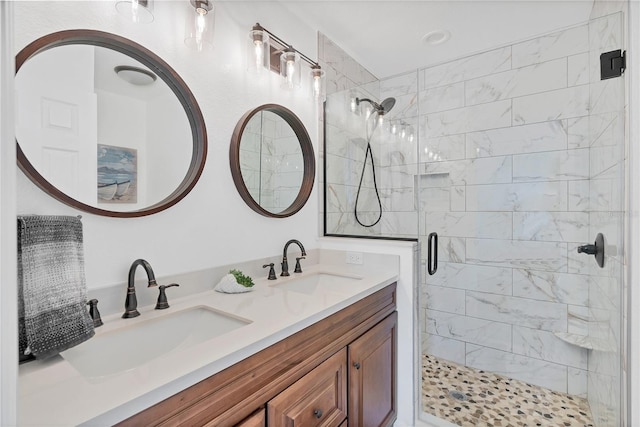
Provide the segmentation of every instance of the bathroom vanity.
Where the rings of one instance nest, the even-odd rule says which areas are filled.
[[[133,319],[120,319],[121,314],[107,315],[86,348],[77,345],[75,355],[65,353],[50,360],[31,362],[20,367],[19,424],[24,425],[44,425],[54,423],[62,425],[151,425],[272,426],[282,425],[305,426],[391,426],[396,418],[396,360],[397,330],[396,291],[397,269],[376,269],[365,266],[331,265],[320,263],[304,267],[304,272],[276,280],[256,279],[254,291],[241,294],[223,294],[210,290],[187,296],[169,296],[170,308],[154,311],[152,306],[140,307],[141,316]],[[189,319],[184,313],[220,314],[241,322],[235,329],[212,336],[202,335],[202,324],[195,323],[181,329],[196,330],[185,339],[191,343],[151,355],[144,341],[168,341],[178,319]],[[111,354],[100,356],[88,347],[135,330],[146,332],[129,341],[131,345],[118,345]],[[89,351],[93,351],[89,364],[81,363]],[[206,326],[217,323],[214,317],[207,317]],[[178,290],[190,285],[184,280]]]
[[[239,425],[243,426],[264,425],[265,418],[270,426],[339,426],[348,421],[348,426],[387,426],[392,424],[396,416],[395,389],[395,375],[397,315],[395,311],[395,283],[263,350],[150,408],[122,422],[120,426],[190,425]]]

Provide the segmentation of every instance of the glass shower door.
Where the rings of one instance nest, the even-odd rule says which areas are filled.
[[[623,48],[622,15],[614,14],[574,27],[437,66],[420,70],[419,103],[420,137],[418,175],[420,202],[420,238],[422,246],[421,344],[422,412],[458,424],[473,422],[504,425],[511,416],[524,417],[524,421],[593,423],[597,426],[620,426],[621,400],[621,332],[623,276],[624,166],[624,78],[600,81],[600,53]],[[593,244],[598,232],[605,236],[605,268],[600,268],[593,257],[577,251],[578,246]],[[439,268],[432,276],[427,273],[428,234],[438,233]],[[516,395],[525,396],[535,389],[535,397],[516,405]],[[576,403],[568,410],[539,409],[568,407],[568,403]]]

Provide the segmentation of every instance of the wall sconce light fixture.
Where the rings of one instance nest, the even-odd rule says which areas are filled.
[[[153,10],[154,0],[121,0],[116,2],[115,6],[118,13],[135,23],[151,23],[154,19]]]
[[[194,10],[187,14],[185,25],[185,36],[184,40],[186,45],[198,51],[213,47],[214,17],[214,6],[212,0],[190,0],[191,5],[193,6]]]
[[[261,73],[266,69],[280,74],[283,78],[283,87],[294,89],[301,87],[302,77],[301,65],[303,60],[309,65],[311,70],[310,76],[312,96],[316,99],[323,100],[325,96],[325,84],[324,79],[325,73],[317,62],[312,60],[289,44],[260,25],[256,23],[249,32],[249,45],[247,51],[247,62],[248,70],[254,73]]]

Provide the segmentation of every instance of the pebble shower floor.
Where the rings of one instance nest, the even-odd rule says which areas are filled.
[[[463,366],[428,355],[422,355],[422,397],[423,411],[461,426],[503,427],[510,426],[520,426],[524,427],[539,426],[593,427],[590,409],[586,399],[554,391],[495,374]]]

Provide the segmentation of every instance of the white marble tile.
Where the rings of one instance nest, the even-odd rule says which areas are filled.
[[[622,31],[625,25],[622,18],[622,14],[616,13],[596,19],[589,20],[589,29],[590,48],[591,50],[604,52],[611,50],[622,49],[623,40]]]
[[[466,134],[466,156],[470,158],[550,151],[567,149],[567,130],[563,121],[550,121],[546,122],[470,133]]]
[[[568,119],[567,118],[568,138],[568,149],[587,148],[591,145],[590,130],[591,117],[587,116],[584,116]]]
[[[492,157],[460,160],[454,161],[429,163],[425,164],[425,172],[432,174],[447,174],[450,185],[468,185],[489,184],[510,183],[512,180],[512,158],[509,156],[502,156],[498,157]]]
[[[458,83],[432,88],[419,92],[419,108],[420,114],[425,114],[444,111],[464,107],[465,105],[465,82],[460,82]]]
[[[584,116],[589,114],[589,85],[583,85],[560,90],[525,96],[513,99],[513,125],[524,124]]]
[[[414,238],[418,236],[418,212],[414,211],[415,212],[383,212],[382,218],[380,222],[382,234],[386,236]],[[367,217],[365,215],[361,218],[365,224],[371,224],[377,217],[377,212],[374,212]]]
[[[446,262],[465,263],[465,238],[447,237],[438,237],[438,257],[439,261]],[[420,237],[420,239],[422,246],[421,252],[426,258],[428,240],[426,234],[427,235],[435,230],[424,230],[426,235]]]
[[[422,88],[429,88],[448,85],[452,83],[459,82],[482,76],[496,73],[507,70],[511,68],[511,46],[505,47],[470,56],[425,69],[421,71]]]
[[[561,340],[551,332],[537,330],[525,327],[513,326],[513,351],[514,353],[546,361],[581,369],[587,369],[588,355],[588,350],[569,344]]]
[[[618,179],[621,183],[624,163],[623,154],[619,148],[609,146],[611,147],[592,147],[590,150],[590,179]]]
[[[504,267],[508,267],[561,272],[566,272],[567,266],[566,254],[567,244],[563,243],[500,240],[492,239],[475,239],[467,238],[466,243],[466,263]]]
[[[415,178],[417,170],[417,164],[402,164],[404,165],[383,166],[379,166],[375,169],[379,174],[380,179],[378,183],[380,187],[391,188],[405,188],[415,186]],[[354,181],[356,186],[360,178],[361,168],[361,163],[359,171],[356,167],[358,177],[358,181]]]
[[[435,310],[449,313],[460,314],[465,314],[465,291],[459,289],[428,285],[424,289],[424,302],[425,300],[427,310]]]
[[[396,100],[396,102],[392,110],[387,114],[385,114],[385,119],[390,120],[414,117],[418,115],[419,109],[419,99],[415,91],[410,93],[402,92],[397,92],[391,96]],[[381,101],[386,97],[381,96]]]
[[[588,86],[590,89],[590,110],[591,114],[599,114],[615,112],[622,112],[624,108],[625,97],[624,88],[624,78],[613,78],[601,81],[593,82]]]
[[[383,207],[384,212],[415,212],[415,196],[413,187],[401,188],[402,187],[388,188],[383,188],[379,187],[379,193]]]
[[[536,64],[482,77],[465,82],[465,101],[467,106],[495,101],[559,89],[567,87],[567,58],[563,58],[555,60]]]
[[[465,159],[465,135],[463,134],[454,135],[436,138],[420,138],[419,153],[419,160],[421,163],[428,162],[454,160]]]
[[[514,182],[553,181],[562,180],[589,179],[589,149],[581,149],[551,152],[526,154],[513,156],[513,178]]]
[[[621,301],[621,290],[622,282],[618,278],[612,277],[606,277],[590,276],[589,287],[588,287],[590,307],[611,311],[616,313],[620,311]]]
[[[568,86],[575,86],[589,83],[589,53],[585,52],[567,57],[568,63],[568,73],[567,78]]]
[[[614,211],[620,212],[620,211],[624,210],[623,202],[624,196],[621,186],[620,180],[616,179],[594,179],[589,182],[590,186],[589,195],[589,206],[591,211],[605,212]]]
[[[466,210],[471,211],[565,211],[567,207],[567,182],[540,182],[537,183],[499,184],[489,185],[467,186],[466,191]]]
[[[620,112],[609,112],[611,113],[597,114],[593,114],[589,116],[589,139],[591,143],[591,146],[597,147],[604,146],[611,146],[622,145],[624,140],[624,115]]]
[[[426,328],[427,332],[431,334],[506,351],[512,351],[511,338],[512,326],[507,324],[497,322],[493,322],[475,318],[432,310],[427,310]]]
[[[569,367],[568,370],[568,382],[567,393],[571,395],[576,396],[583,398],[587,397],[588,388],[587,384],[588,384],[587,372],[586,370]]]
[[[620,383],[619,378],[601,374],[591,371],[588,374],[588,384],[590,407],[592,414],[594,425],[605,427],[614,427],[622,425],[620,418]]]
[[[562,365],[501,351],[479,346],[472,344],[466,344],[466,365],[474,368],[488,371],[500,374],[532,384],[540,386],[561,392],[567,392],[567,367]]]
[[[478,292],[466,291],[466,315],[483,319],[505,323],[553,332],[566,332],[567,324],[567,309],[565,304],[540,301],[522,298]]]
[[[584,212],[590,209],[590,180],[579,180],[577,181],[568,181],[568,211],[577,211]]]
[[[445,187],[436,187],[434,188],[420,188],[419,200],[420,212],[424,212],[428,211],[433,212],[446,212],[450,211],[450,203],[451,192],[449,188]]]
[[[451,211],[466,211],[466,186],[451,186],[450,193]]]
[[[465,342],[430,334],[428,334],[422,344],[423,353],[428,354],[463,365],[465,364]]]
[[[512,295],[512,270],[508,268],[484,266],[446,262],[441,262],[435,275],[431,276],[427,276],[427,283],[438,286],[448,287],[467,290],[485,292],[496,294],[508,295]]]
[[[423,115],[421,117],[420,129],[423,135],[428,138],[438,137],[468,132],[507,127],[511,125],[511,115],[512,111],[511,100],[505,100],[481,105],[455,109],[446,111]]]
[[[416,93],[418,86],[418,73],[414,71],[402,74],[380,80],[380,94],[381,98],[384,98],[401,94]]]
[[[589,214],[585,212],[515,212],[513,215],[513,238],[517,240],[526,240],[547,241],[566,242],[587,241],[590,239],[589,232]]]
[[[584,306],[568,305],[567,310],[568,315],[568,319],[567,332],[572,334],[584,336],[589,336],[589,318],[590,316],[588,307]]]
[[[366,228],[356,223],[353,212],[326,212],[327,220],[327,225],[326,229],[328,234],[364,236],[381,236],[380,223],[373,227]]]
[[[584,52],[588,52],[589,48],[588,28],[587,24],[582,26],[576,27],[540,37],[513,45],[512,50],[512,63],[514,68],[521,67]]]
[[[531,270],[513,269],[513,296],[538,300],[578,305],[579,306],[588,306],[589,302],[589,276]]]
[[[485,238],[508,239],[512,239],[512,230],[509,226],[512,222],[512,218],[513,214],[509,212],[427,212],[424,214],[425,222],[425,230],[433,230],[437,232],[439,236],[456,237],[468,237]]]
[[[420,188],[450,188],[451,183],[448,172],[440,172],[434,173],[424,172],[430,168],[427,164],[420,164],[419,169],[419,173],[417,177],[417,181],[419,184]]]
[[[395,141],[387,143],[382,142],[376,145],[372,144],[372,153],[374,158],[377,162],[376,165],[378,164],[382,166],[391,166],[411,164],[417,164],[417,142],[412,143]]]

